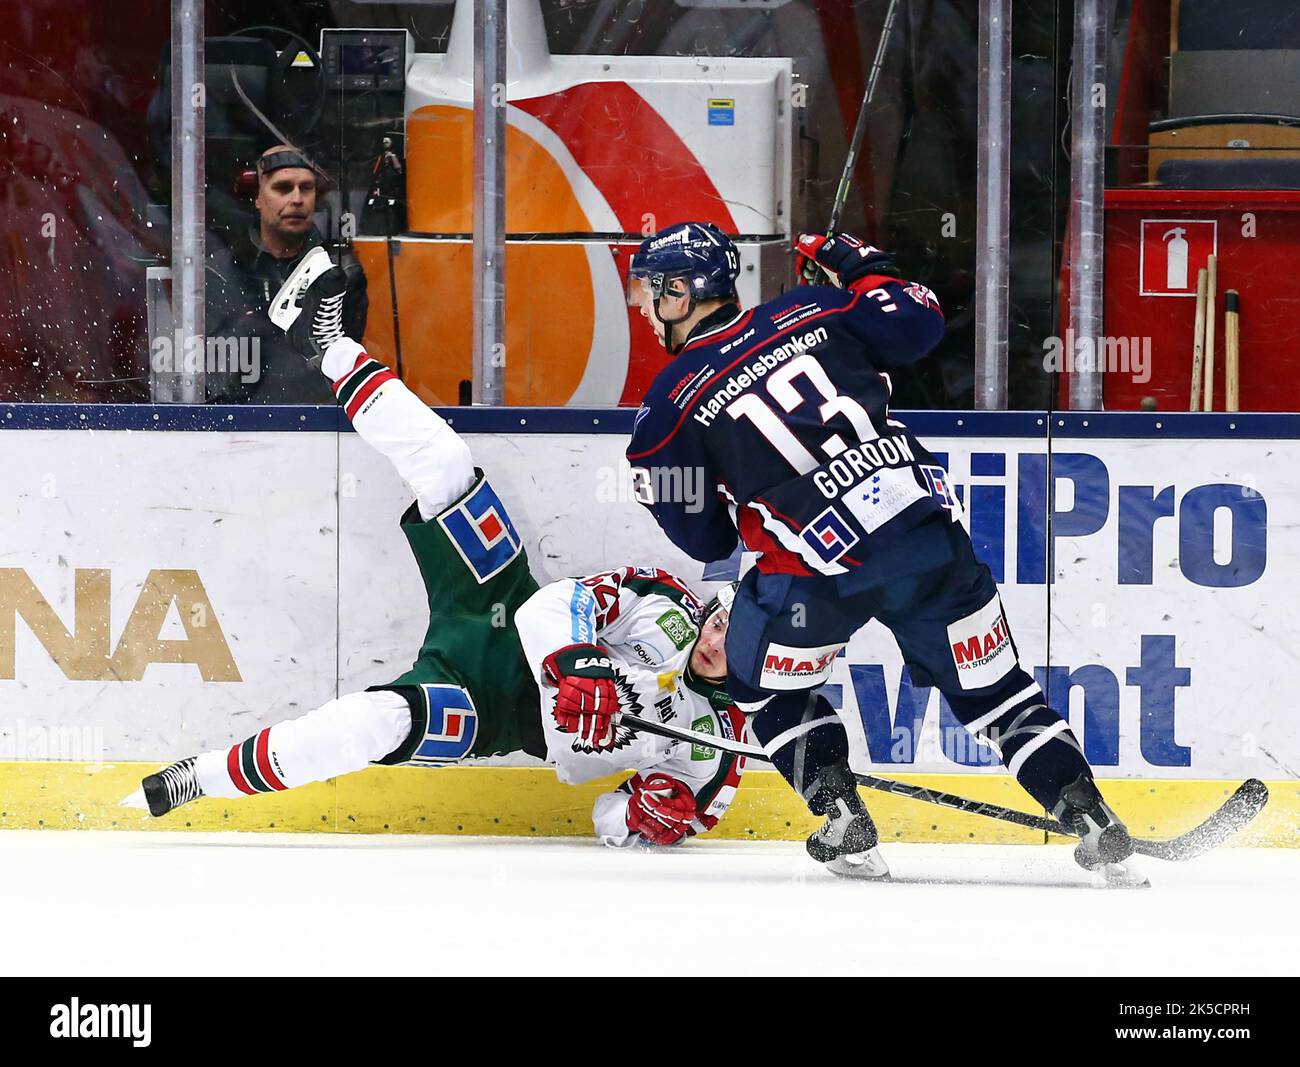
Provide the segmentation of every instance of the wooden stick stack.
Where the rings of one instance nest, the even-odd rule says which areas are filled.
[[[1199,270],[1192,356],[1192,369],[1189,411],[1214,411],[1214,389],[1216,342],[1217,276],[1217,256],[1210,255],[1206,268]],[[1229,289],[1225,295],[1224,329],[1225,333],[1225,411],[1239,411],[1239,293]]]

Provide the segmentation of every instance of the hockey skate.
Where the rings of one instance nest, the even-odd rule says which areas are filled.
[[[876,880],[889,880],[889,867],[877,848],[878,832],[857,790],[857,785],[846,762],[827,767],[808,792],[808,804],[814,814],[824,814],[827,820],[825,825],[808,837],[806,846],[810,856],[832,873],[842,877]]]
[[[347,285],[346,275],[332,261],[324,248],[318,245],[310,250],[278,291],[269,308],[269,317],[276,326],[285,331],[289,342],[312,366],[319,367],[325,352],[332,343],[343,336],[342,318],[343,302]]]
[[[1074,852],[1075,861],[1083,868],[1100,876],[1108,887],[1137,887],[1150,885],[1131,860],[1134,850],[1129,832],[1117,815],[1105,802],[1091,779],[1082,775],[1062,791],[1060,800],[1051,814],[1080,837],[1080,841]]]
[[[144,778],[142,782],[143,798],[152,816],[159,817],[203,795],[196,773],[196,757],[189,757]]]

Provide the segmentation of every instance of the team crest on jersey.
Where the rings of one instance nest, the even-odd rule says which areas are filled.
[[[477,736],[478,716],[469,693],[461,687],[448,684],[421,684],[420,689],[424,699],[427,714],[423,739],[409,759],[412,764],[437,764],[459,761],[471,752]]]
[[[499,573],[521,553],[522,542],[500,499],[485,478],[456,505],[438,517],[438,521],[479,584],[483,584]]]
[[[824,563],[831,563],[837,560],[858,543],[859,539],[856,534],[842,518],[833,506],[825,510],[802,531],[803,540],[814,550]]]

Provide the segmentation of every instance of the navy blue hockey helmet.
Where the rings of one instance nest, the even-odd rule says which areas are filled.
[[[672,326],[690,316],[699,300],[735,298],[735,282],[740,270],[739,253],[731,239],[712,223],[686,222],[666,227],[644,240],[630,262],[628,296],[630,304],[639,305],[646,294],[651,298],[655,316],[664,326],[664,346],[672,354],[680,348],[680,342],[674,343]],[[673,319],[664,318],[660,299],[665,296],[689,297],[685,313]],[[674,287],[673,280],[680,280],[682,284]]]

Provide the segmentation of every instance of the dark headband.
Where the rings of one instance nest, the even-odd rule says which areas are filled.
[[[277,151],[259,157],[257,165],[259,174],[265,176],[276,170],[293,167],[308,169],[319,177],[324,177],[318,168],[299,152],[292,150]]]

